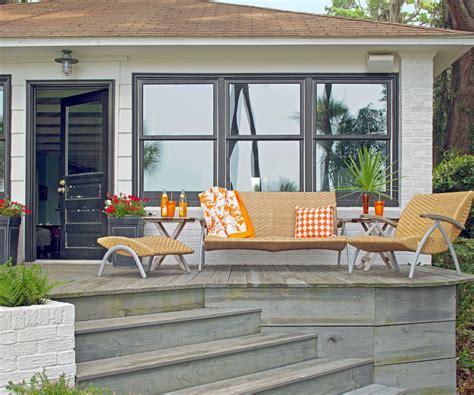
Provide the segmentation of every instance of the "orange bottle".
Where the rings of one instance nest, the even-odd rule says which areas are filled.
[[[188,209],[187,201],[184,189],[181,192],[179,202],[179,217],[187,217],[187,213]]]
[[[161,205],[161,217],[167,217],[168,215],[167,202],[168,204],[168,198],[166,190],[164,190],[161,197],[161,202],[160,207]]]

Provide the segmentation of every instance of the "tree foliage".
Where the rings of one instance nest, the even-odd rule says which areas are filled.
[[[333,0],[331,6],[326,8],[327,13],[331,15],[347,17],[351,18],[368,19],[379,21],[402,23],[413,23],[419,25],[429,25],[434,11],[437,4],[436,0],[369,0],[365,1],[357,0]]]

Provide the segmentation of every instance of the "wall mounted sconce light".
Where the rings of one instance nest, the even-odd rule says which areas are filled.
[[[55,62],[63,64],[62,65],[62,72],[67,76],[69,76],[72,72],[72,64],[76,64],[80,61],[79,60],[72,57],[72,51],[70,50],[62,50],[62,57],[58,58],[55,59]]]

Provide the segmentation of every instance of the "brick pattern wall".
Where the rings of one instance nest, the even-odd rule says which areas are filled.
[[[72,304],[50,301],[43,305],[9,308],[0,306],[0,394],[7,393],[4,387],[11,381],[15,382],[28,381],[37,372],[44,372],[50,379],[54,379],[63,374],[74,384],[74,378],[76,371],[74,345],[74,328],[75,310]]]
[[[414,194],[432,193],[432,122],[433,112],[432,108],[433,68],[433,60],[430,54],[402,54],[401,60],[400,105],[400,148],[401,184],[401,206],[404,207]]]

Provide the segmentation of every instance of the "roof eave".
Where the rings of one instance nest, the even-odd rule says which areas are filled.
[[[187,37],[125,37],[121,36],[105,37],[0,37],[0,47],[27,47],[56,46],[61,47],[66,46],[70,47],[85,46],[126,46],[130,45],[137,46],[174,46],[178,45],[189,46],[217,46],[221,45],[232,46],[236,45],[243,46],[253,46],[306,45],[336,46],[341,45],[378,45],[393,46],[408,45],[419,46],[423,45],[448,46],[465,46],[470,47],[474,46],[474,35],[448,35],[440,37],[427,36],[393,37],[388,36],[382,37],[292,37]]]

